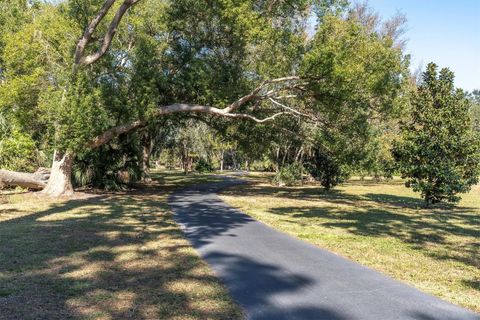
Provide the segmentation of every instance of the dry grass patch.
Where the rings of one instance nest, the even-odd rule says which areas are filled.
[[[264,178],[262,183],[257,181],[249,185],[232,188],[223,193],[222,198],[227,202],[266,224],[378,270],[427,292],[475,311],[480,311],[480,186],[476,186],[462,201],[458,206],[441,205],[427,209],[417,195],[403,186],[402,182],[381,183],[353,181],[339,187],[333,193],[324,193],[318,186],[307,186],[290,188],[272,187]]]
[[[209,268],[198,256],[183,237],[166,204],[167,195],[175,186],[212,180],[209,176],[184,176],[180,174],[163,174],[156,177],[157,184],[141,191],[99,195],[85,195],[69,201],[53,201],[32,193],[4,196],[0,206],[0,319],[240,319],[241,315],[237,306],[233,303],[226,290]]]

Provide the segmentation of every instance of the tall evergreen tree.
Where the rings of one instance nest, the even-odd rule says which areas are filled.
[[[480,173],[480,137],[472,128],[470,112],[471,103],[464,92],[460,89],[454,89],[454,73],[445,68],[438,73],[436,64],[430,63],[423,75],[423,80],[412,98],[412,113],[411,120],[402,125],[402,138],[394,146],[394,155],[398,163],[402,176],[407,179],[406,185],[421,193],[427,203],[436,203],[442,201],[457,202],[461,199],[457,194],[468,192],[473,184],[477,184]]]

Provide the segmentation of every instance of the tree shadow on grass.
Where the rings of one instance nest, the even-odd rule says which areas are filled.
[[[354,205],[358,205],[358,201],[370,201],[380,205],[398,208],[421,209],[431,209],[438,213],[452,213],[450,212],[462,213],[462,211],[470,212],[479,209],[470,207],[459,207],[454,204],[444,203],[440,203],[435,205],[427,206],[423,199],[413,197],[379,193],[369,193],[361,195],[353,195],[337,189],[326,191],[321,187],[316,185],[308,185],[301,187],[281,187],[256,183],[252,183],[246,186],[241,186],[240,189],[232,188],[221,192],[226,195],[235,195],[239,193],[244,197],[271,197],[297,200],[320,201],[324,200],[335,204]],[[342,184],[345,186],[355,186],[355,185],[372,187],[391,186],[391,183],[368,183],[355,181]],[[404,185],[397,182],[398,185]]]
[[[463,280],[462,282],[469,287],[474,289],[480,291],[480,278],[476,279],[470,280]]]
[[[391,237],[420,248],[429,248],[429,254],[438,259],[453,259],[474,266],[479,266],[480,248],[480,230],[478,220],[478,212],[464,208],[450,213],[446,211],[410,214],[383,209],[371,206],[359,206],[347,208],[334,206],[328,206],[320,207],[311,206],[307,207],[283,207],[270,209],[269,213],[285,215],[298,220],[294,221],[303,225],[320,224],[324,227],[341,229],[357,235],[380,237]],[[462,244],[449,240],[450,235],[462,237],[466,241]],[[439,250],[435,250],[435,245],[440,245]]]
[[[480,263],[480,212],[479,208],[442,204],[426,207],[422,199],[412,197],[395,195],[384,193],[368,193],[360,195],[349,194],[341,190],[334,190],[328,193],[316,186],[294,187],[280,187],[256,184],[238,188],[232,188],[222,193],[232,196],[253,197],[278,198],[279,204],[283,199],[294,200],[319,201],[319,205],[309,206],[276,207],[269,210],[270,213],[290,217],[291,222],[305,226],[316,224],[320,224],[324,227],[345,229],[350,233],[364,236],[391,237],[413,245],[418,248],[430,248],[425,252],[438,259],[453,259],[469,265],[478,267]],[[354,181],[347,184],[364,186],[366,182],[358,182]],[[459,243],[451,238],[461,237],[465,243]],[[370,182],[369,186],[380,186],[386,184]]]
[[[368,193],[362,196],[362,198],[367,200],[372,201],[378,204],[399,208],[417,209],[423,209],[430,210],[438,214],[460,214],[473,212],[480,208],[469,207],[463,206],[461,207],[455,204],[442,202],[432,205],[426,203],[423,199],[406,196],[399,196],[390,194],[372,193]],[[478,222],[480,222],[480,215],[478,218]]]
[[[229,188],[222,191],[222,194],[231,196],[240,195],[243,197],[270,197],[282,199],[318,201],[325,200],[337,204],[352,205],[357,201],[362,200],[362,198],[358,196],[346,194],[346,193],[340,190],[332,190],[327,192],[320,187],[313,187],[309,186],[305,187],[281,187],[268,185],[256,184],[255,183],[244,186]]]
[[[425,207],[425,202],[421,199],[405,196],[400,196],[388,194],[368,193],[363,196],[369,200],[375,202],[379,204],[392,206],[396,207],[416,209]],[[450,205],[442,205],[443,207],[448,208],[455,208]]]
[[[225,289],[207,268],[183,237],[182,231],[174,221],[166,206],[166,189],[159,190],[153,187],[142,190],[120,194],[111,194],[50,205],[48,209],[0,222],[0,319],[74,319],[78,318],[107,319],[166,319],[177,318],[200,319],[241,319],[239,311],[231,302]],[[266,279],[278,285],[272,291],[256,291],[254,298],[259,307],[277,293],[294,291],[308,285],[309,280],[299,276],[288,280],[281,268],[262,264],[234,254],[225,253],[212,256],[214,260],[235,261],[230,271],[238,273],[245,267],[253,268],[260,279]],[[335,311],[313,306],[302,306],[288,311],[290,315],[307,319],[327,319],[344,320],[348,319]],[[247,221],[221,220],[212,224],[211,228],[198,231],[205,244],[217,234],[226,233]],[[261,315],[274,319],[282,319],[286,313],[271,310]],[[235,290],[243,290],[245,284],[238,283]]]
[[[81,200],[73,200],[53,205],[46,210],[0,222],[0,319],[64,319],[81,318],[130,319],[167,319],[176,316],[186,316],[196,319],[239,319],[238,310],[230,303],[223,288],[218,281],[206,268],[184,239],[180,230],[165,210],[165,197],[158,197],[159,190],[145,193],[134,193],[127,195],[110,195]]]

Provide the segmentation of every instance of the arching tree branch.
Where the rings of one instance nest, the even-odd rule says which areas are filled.
[[[203,113],[230,118],[243,119],[254,121],[257,123],[263,123],[275,120],[278,117],[282,115],[293,114],[292,112],[279,112],[264,118],[258,118],[252,115],[244,113],[236,113],[228,112],[228,108],[221,109],[219,108],[207,106],[191,104],[182,104],[179,103],[161,107],[157,111],[156,116],[161,116],[176,113]],[[148,125],[148,121],[134,121],[130,123],[119,125],[108,130],[99,135],[86,144],[87,147],[93,149],[101,146],[109,142],[116,137],[122,134],[130,132],[139,129]]]
[[[166,115],[177,113],[200,113],[236,119],[245,119],[259,123],[263,123],[275,120],[278,117],[284,115],[292,115],[307,118],[317,123],[322,121],[311,115],[303,113],[276,100],[298,97],[295,95],[291,95],[292,91],[298,91],[298,85],[302,86],[302,81],[307,80],[299,76],[288,76],[264,81],[257,87],[248,94],[240,98],[225,108],[219,108],[210,106],[184,103],[176,103],[159,107],[156,112],[155,117],[160,117]],[[119,135],[147,126],[149,122],[142,120],[138,120],[127,124],[123,124],[112,128],[99,135],[85,145],[89,148],[96,148],[107,143]],[[258,118],[248,113],[236,111],[241,107],[255,101],[253,107],[257,106],[261,101],[271,100],[274,108],[281,109],[273,114],[264,118]]]
[[[87,143],[88,148],[94,149],[103,145],[107,143],[116,137],[122,134],[127,133],[140,128],[145,127],[148,123],[145,121],[134,121],[127,124],[123,124],[112,128],[108,130],[97,136]]]

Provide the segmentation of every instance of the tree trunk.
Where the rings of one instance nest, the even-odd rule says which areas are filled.
[[[147,182],[151,181],[150,174],[150,149],[144,146],[143,148],[142,157],[142,167],[143,175],[142,180],[145,182]]]
[[[280,169],[280,148],[279,146],[276,150],[276,159],[275,168],[275,172],[278,173]]]
[[[25,188],[36,190],[42,190],[46,185],[50,174],[48,169],[41,168],[34,173],[27,173],[17,172],[5,170],[0,170],[0,187],[14,187],[19,186]]]
[[[183,154],[181,158],[181,162],[182,170],[183,168],[185,174],[188,174],[188,161],[187,157]]]
[[[71,178],[74,156],[74,155],[68,152],[63,152],[55,151],[52,164],[50,177],[46,186],[43,190],[42,193],[53,196],[70,196],[74,194],[73,187]]]
[[[193,170],[193,159],[194,161],[193,157],[188,157],[187,160],[188,158],[187,163],[187,173],[190,172],[194,171]]]
[[[220,171],[223,172],[224,168],[224,150],[221,151],[220,164]]]
[[[142,179],[145,183],[146,182],[150,181],[150,159],[153,147],[153,140],[151,134],[146,130],[145,130],[142,135],[141,139],[142,143],[142,157],[141,170],[143,171],[143,175]]]

